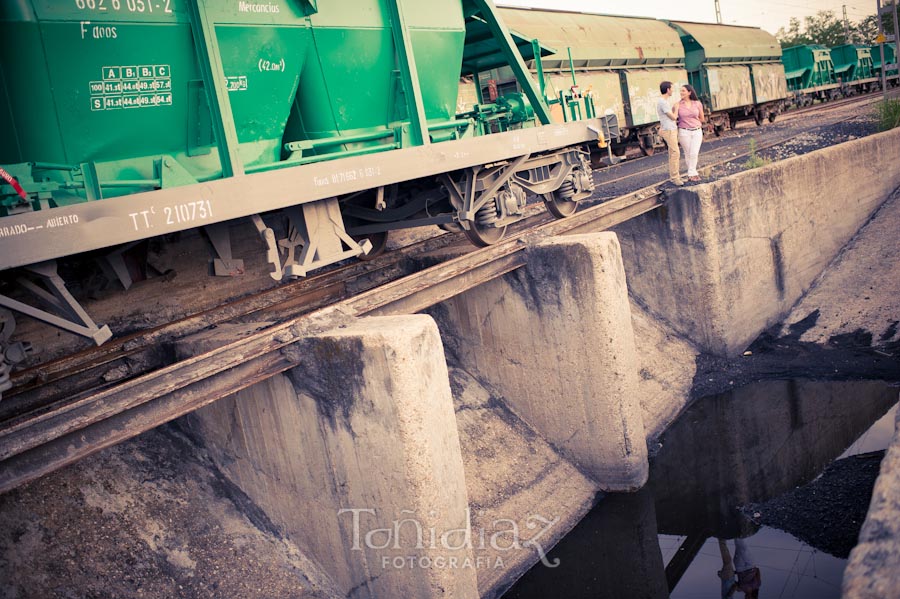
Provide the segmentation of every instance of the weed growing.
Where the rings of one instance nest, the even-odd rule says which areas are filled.
[[[880,131],[885,131],[900,126],[900,100],[894,99],[889,99],[875,105],[878,118]]]
[[[751,137],[750,142],[750,155],[748,160],[744,164],[744,168],[748,170],[758,168],[769,164],[772,160],[762,157],[757,154],[757,143],[755,139]]]

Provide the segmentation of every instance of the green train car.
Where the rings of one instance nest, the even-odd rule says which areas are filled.
[[[873,71],[876,77],[880,79],[882,75],[882,64],[890,65],[884,75],[889,80],[891,85],[898,85],[898,70],[897,61],[896,44],[892,43],[887,43],[883,45],[884,59],[884,63],[882,63],[881,52],[881,45],[870,46],[871,54],[873,62]]]
[[[610,119],[595,117],[586,98],[571,99],[572,119],[554,124],[547,103],[524,64],[541,45],[511,37],[490,0],[443,0],[424,3],[411,0],[240,0],[24,0],[0,3],[0,125],[6,133],[0,151],[0,275],[7,283],[0,295],[0,317],[8,321],[10,309],[102,343],[111,332],[95,324],[68,293],[54,261],[88,251],[127,287],[141,270],[126,261],[124,249],[149,238],[201,227],[215,249],[213,265],[217,275],[242,273],[243,262],[232,255],[228,221],[248,217],[258,231],[274,278],[294,277],[350,257],[377,254],[392,229],[431,225],[462,231],[478,246],[498,242],[508,225],[521,218],[528,196],[538,197],[556,217],[567,217],[593,189],[588,146],[611,136]],[[501,66],[511,68],[519,89],[458,112],[459,80]],[[56,298],[57,309],[48,311],[27,300],[28,292]]]
[[[687,83],[687,73],[684,67],[684,52],[678,35],[662,21],[652,19],[546,10],[502,8],[500,13],[507,24],[520,35],[539,39],[553,50],[527,64],[543,84],[548,96],[556,101],[551,106],[551,114],[558,123],[567,119],[565,104],[573,93],[589,95],[598,113],[615,115],[620,131],[619,139],[611,147],[616,154],[624,153],[626,144],[638,144],[646,155],[663,144],[657,133],[659,123],[656,108],[660,81],[668,80],[678,85]],[[501,80],[509,80],[512,74],[508,72],[495,74]]]
[[[894,65],[894,67],[888,69],[888,73],[897,73],[897,61],[896,44],[892,43],[885,43],[883,48],[884,52],[884,64]],[[869,47],[873,61],[873,69],[876,74],[880,74],[882,68],[881,49],[881,45],[874,45]]]
[[[832,57],[827,47],[820,45],[801,45],[787,48],[783,50],[783,60],[785,67],[788,86],[791,91],[810,90],[827,90],[836,86],[836,79]]]
[[[757,28],[701,23],[679,22],[671,21],[670,25],[679,33],[685,52],[685,63],[690,82],[709,111],[709,120],[717,134],[727,126],[734,128],[739,121],[752,118],[759,126],[765,118],[773,122],[777,115],[784,110],[788,92],[780,45],[770,33]]]
[[[854,83],[853,89],[857,91],[872,91],[877,85],[878,80],[875,76],[871,47],[852,44],[846,44],[830,48],[835,75],[842,83]]]
[[[758,28],[703,23],[671,22],[651,19],[551,10],[503,8],[501,13],[511,29],[525,38],[536,37],[549,47],[539,61],[531,60],[527,64],[557,102],[551,106],[551,112],[558,120],[565,117],[562,107],[571,90],[590,94],[599,113],[615,114],[622,135],[612,146],[614,154],[623,154],[627,145],[638,145],[646,155],[664,145],[658,134],[659,123],[655,105],[660,81],[669,80],[677,86],[690,82],[697,90],[709,113],[713,130],[718,134],[727,126],[734,127],[740,120],[753,118],[760,125],[765,118],[771,121],[785,109],[789,93],[782,63],[780,46],[772,35]],[[512,72],[499,70],[485,75],[502,89],[512,81]],[[481,87],[486,88],[489,81],[481,81]]]
[[[803,45],[786,48],[783,57],[788,84],[792,96],[790,101],[791,105],[807,106],[816,101],[825,101],[873,91],[881,88],[881,76],[880,47],[846,44],[829,49],[821,45]],[[886,79],[886,85],[897,85],[897,74],[892,68]],[[885,45],[886,61],[891,64],[893,47]]]

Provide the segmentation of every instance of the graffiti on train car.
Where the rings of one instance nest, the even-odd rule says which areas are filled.
[[[784,66],[780,63],[775,63],[771,64],[752,65],[753,82],[756,92],[756,102],[760,103],[774,101],[783,99],[787,97],[788,93],[786,81],[784,74]]]
[[[709,86],[711,107],[714,111],[725,110],[731,108],[752,105],[753,101],[752,87],[748,73],[748,66],[728,66],[726,67],[708,67],[707,72]]]
[[[456,114],[460,114],[472,111],[475,105],[479,103],[477,87],[473,76],[466,76],[460,78],[456,109]]]
[[[683,69],[663,69],[657,68],[652,70],[628,70],[623,72],[624,84],[627,88],[631,111],[631,117],[630,126],[639,126],[657,123],[659,119],[656,106],[659,99],[659,84],[663,81],[671,81],[677,88],[688,83],[687,72]]]
[[[582,93],[589,93],[598,114],[606,115],[611,114],[615,115],[620,123],[625,123],[625,112],[618,86],[618,75],[614,72],[597,72],[585,73],[579,72],[577,76],[577,83]],[[547,95],[558,99],[560,92],[566,93],[573,86],[571,74],[565,73],[555,73],[545,76],[547,88]],[[550,107],[555,122],[564,122],[562,107],[558,103]]]

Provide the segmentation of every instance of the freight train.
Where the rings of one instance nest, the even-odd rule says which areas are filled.
[[[705,101],[715,133],[745,118],[773,120],[800,91],[785,74],[780,48],[771,35],[754,28],[533,10],[496,9],[490,0],[252,0],[226,3],[215,0],[25,0],[0,4],[0,125],[5,134],[0,149],[0,392],[10,363],[24,351],[11,342],[15,311],[100,343],[112,336],[108,327],[97,325],[68,290],[56,262],[75,255],[91,257],[126,288],[144,272],[132,249],[146,240],[189,229],[201,229],[211,244],[213,273],[226,276],[243,272],[243,262],[232,253],[228,222],[249,218],[258,233],[274,279],[295,277],[348,258],[372,256],[384,248],[390,230],[431,225],[462,232],[477,246],[498,242],[531,198],[544,202],[554,217],[568,217],[593,190],[590,154],[601,148],[611,160],[633,142],[649,154],[659,145],[655,105],[660,80],[694,84]]]
[[[498,242],[508,225],[521,218],[528,197],[537,197],[558,217],[568,216],[594,189],[588,147],[616,136],[614,118],[597,116],[589,96],[578,100],[579,121],[553,125],[547,106],[523,64],[539,46],[510,35],[489,0],[443,0],[425,3],[409,0],[257,0],[226,2],[215,0],[24,0],[0,5],[0,123],[4,136],[0,152],[0,274],[0,357],[12,361],[13,310],[102,344],[112,333],[93,322],[60,278],[56,260],[88,251],[127,288],[141,268],[128,260],[128,248],[145,239],[196,227],[204,230],[214,250],[214,273],[228,276],[243,271],[242,262],[232,254],[228,221],[248,217],[259,232],[274,279],[303,276],[314,269],[352,257],[378,253],[391,229],[433,225],[464,232],[477,246]],[[519,90],[457,113],[458,80],[504,65],[516,73]]]
[[[811,105],[815,101],[825,101],[880,89],[882,77],[881,49],[877,46],[846,44],[829,49],[821,45],[804,45],[785,48],[783,57],[788,87],[792,93],[792,103],[801,106]],[[886,85],[896,86],[898,82],[895,44],[884,44],[884,63],[888,68],[884,75]]]
[[[567,98],[589,90],[600,113],[617,115],[622,136],[612,145],[613,153],[620,156],[633,144],[649,155],[662,146],[655,107],[659,81],[668,80],[678,85],[691,83],[706,107],[709,130],[718,135],[743,120],[754,120],[757,126],[792,107],[869,91],[880,86],[880,49],[876,47],[847,45],[834,48],[804,46],[782,50],[776,38],[760,28],[581,13],[542,9],[502,8],[499,12],[512,31],[525,38],[536,38],[556,52],[526,61],[530,69],[550,98],[560,99],[552,114],[557,121],[563,121],[570,115],[561,109]],[[510,70],[502,68],[483,73],[479,84],[484,96],[494,89],[517,89]],[[889,85],[898,85],[894,46],[885,44],[885,64],[895,65],[886,72]]]
[[[531,71],[553,97],[565,98],[569,89],[594,90],[596,104],[601,113],[616,114],[622,133],[612,147],[613,154],[621,156],[630,145],[638,145],[644,154],[651,154],[664,143],[659,136],[656,109],[659,83],[666,79],[678,86],[689,83],[696,89],[708,112],[708,127],[717,135],[741,121],[752,118],[760,125],[764,119],[772,120],[786,108],[789,98],[780,46],[772,35],[758,28],[531,9],[505,8],[499,11],[512,31],[525,37],[538,37],[542,43],[556,49],[555,54],[527,61]],[[514,79],[507,69],[482,74],[505,89]],[[557,110],[553,115],[558,119],[566,116]]]

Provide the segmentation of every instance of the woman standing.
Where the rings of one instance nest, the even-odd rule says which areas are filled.
[[[684,151],[687,165],[688,181],[700,181],[697,166],[700,147],[702,143],[702,125],[705,121],[703,105],[699,100],[694,89],[689,85],[683,85],[680,90],[680,101],[676,104],[678,135],[678,141]]]

